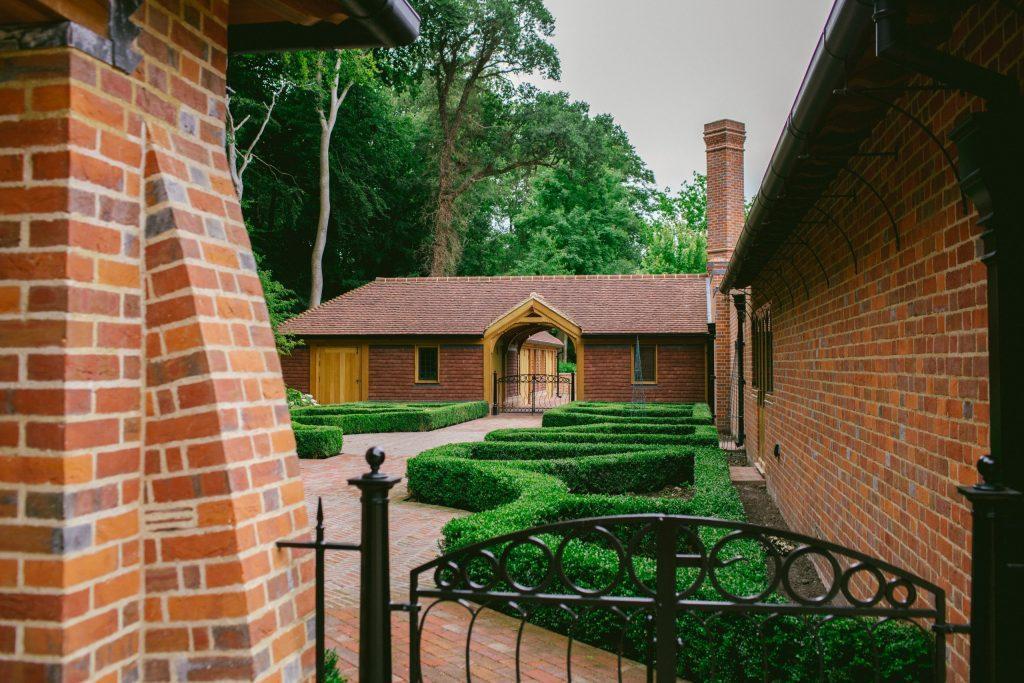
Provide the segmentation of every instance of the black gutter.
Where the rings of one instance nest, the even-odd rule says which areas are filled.
[[[306,50],[396,47],[412,43],[419,36],[420,18],[407,0],[336,0],[340,9],[349,16],[342,23],[322,22],[309,26],[285,22],[231,25],[227,31],[230,54]]]
[[[778,141],[719,289],[726,294],[733,289],[748,286],[750,278],[739,279],[740,264],[752,249],[753,243],[773,205],[783,197],[787,180],[792,173],[801,155],[807,151],[811,132],[817,128],[827,110],[835,89],[842,86],[845,80],[847,60],[853,50],[862,46],[865,33],[872,24],[872,8],[858,0],[836,0],[818,42],[783,130]]]

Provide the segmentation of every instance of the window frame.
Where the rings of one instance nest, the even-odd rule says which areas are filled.
[[[415,345],[414,350],[414,384],[440,384],[440,345],[434,344],[424,344],[422,345]],[[434,379],[421,379],[420,372],[420,353],[421,349],[432,349],[435,351],[436,365],[436,375]]]
[[[766,394],[774,392],[774,351],[771,315],[770,307],[766,304],[752,316],[751,325],[753,349],[752,383],[754,387]]]
[[[659,348],[658,344],[654,343],[652,344],[639,344],[640,348],[649,347],[654,349],[653,358],[654,356],[654,367],[653,380],[636,380],[636,345],[630,345],[629,349],[630,365],[630,380],[632,385],[654,385],[658,384]]]

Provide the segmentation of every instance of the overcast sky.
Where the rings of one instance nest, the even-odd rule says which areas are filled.
[[[562,62],[562,82],[540,86],[568,91],[572,97],[589,102],[594,113],[610,113],[627,132],[636,149],[656,175],[657,185],[675,188],[695,171],[705,171],[703,124],[723,117],[741,120],[747,125],[746,196],[755,193],[833,2],[825,0],[545,0],[557,20],[554,41]]]

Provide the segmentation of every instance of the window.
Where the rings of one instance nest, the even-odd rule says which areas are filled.
[[[655,384],[657,381],[657,345],[631,345],[630,350],[632,361],[632,378],[634,384]]]
[[[766,306],[755,313],[752,319],[753,386],[763,392],[768,393],[773,392],[773,344],[770,309]]]
[[[415,358],[416,362],[415,375],[415,383],[439,383],[439,347],[435,346],[417,346]]]

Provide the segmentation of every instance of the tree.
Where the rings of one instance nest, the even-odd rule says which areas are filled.
[[[433,229],[430,268],[431,275],[449,275],[457,269],[462,254],[464,219],[458,213],[460,199],[479,182],[517,171],[524,171],[553,161],[568,142],[563,130],[535,125],[565,101],[564,96],[545,94],[526,86],[514,87],[510,78],[531,74],[557,79],[560,67],[555,49],[548,40],[554,31],[554,21],[542,0],[426,0],[417,7],[423,17],[420,39],[397,58],[426,80],[427,94],[434,99],[433,123],[435,131],[431,146],[435,163],[436,182],[432,214]]]
[[[328,52],[303,52],[285,55],[285,64],[291,67],[286,72],[296,87],[309,92],[319,123],[318,167],[319,208],[316,231],[310,261],[310,294],[308,304],[311,308],[320,305],[323,289],[323,259],[331,213],[331,168],[330,159],[331,137],[336,124],[340,106],[344,102],[353,86],[362,81],[372,79],[374,70],[373,59],[371,53],[356,51],[332,51]]]
[[[323,301],[380,275],[424,275],[423,260],[430,229],[423,208],[430,203],[429,166],[419,145],[427,136],[422,113],[410,97],[397,94],[371,73],[356,82],[339,110],[329,149],[330,201],[329,225],[322,261]],[[300,293],[303,301],[311,290],[311,259],[320,211],[318,154],[322,131],[315,101],[321,94],[314,88],[297,87],[302,80],[296,62],[286,63],[283,55],[267,54],[240,61],[232,57],[228,78],[237,100],[267,101],[270,89],[262,74],[286,78],[290,85],[281,95],[257,149],[259,155],[246,173],[243,211],[254,249],[283,285]]]
[[[270,101],[262,105],[264,110],[259,113],[259,123],[248,145],[242,146],[239,140],[242,131],[252,118],[253,114],[246,114],[238,121],[233,114],[232,107],[240,108],[241,104],[234,96],[234,91],[229,88],[226,110],[226,141],[229,169],[240,203],[244,194],[244,173],[255,158],[254,150],[264,133],[271,118],[278,99],[287,84],[283,81],[278,83],[271,94]],[[246,102],[250,107],[255,104],[251,100]]]
[[[578,133],[578,153],[572,161],[550,169],[542,169],[533,180],[529,198],[512,218],[520,250],[513,272],[521,274],[590,274],[634,272],[639,266],[645,214],[653,176],[636,153],[624,131],[607,114],[585,119]]]
[[[684,181],[676,197],[658,192],[657,206],[644,239],[646,244],[642,262],[642,271],[650,273],[706,273],[707,243],[707,219],[706,176],[695,172],[691,181]]]

